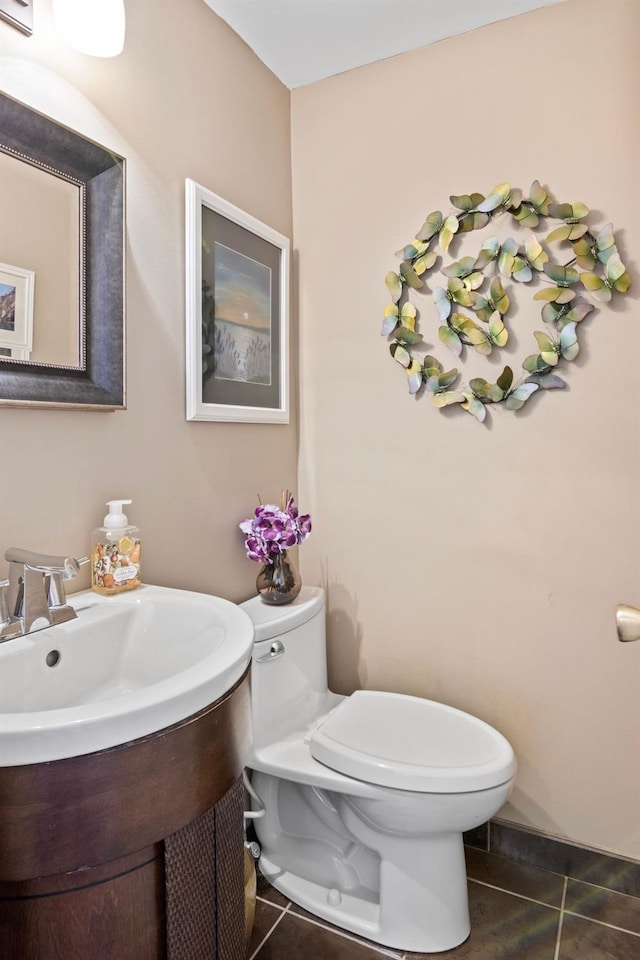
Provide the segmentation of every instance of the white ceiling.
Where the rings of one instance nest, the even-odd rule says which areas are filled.
[[[471,30],[477,27],[562,1],[558,0],[205,0],[209,7],[228,23],[282,82],[291,89]]]

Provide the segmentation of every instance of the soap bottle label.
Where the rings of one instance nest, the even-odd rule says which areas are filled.
[[[135,588],[141,584],[140,567],[140,555],[141,549],[140,540],[126,535],[117,540],[106,540],[96,543],[92,551],[92,585],[107,593],[114,593]]]
[[[116,583],[121,583],[133,579],[139,578],[139,567],[135,564],[130,564],[132,565],[116,567],[113,571],[113,578]]]

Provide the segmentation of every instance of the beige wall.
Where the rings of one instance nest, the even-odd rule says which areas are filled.
[[[292,98],[294,236],[299,255],[299,300],[301,335],[301,501],[314,514],[315,532],[301,552],[305,580],[321,582],[329,589],[331,676],[337,690],[380,687],[441,699],[494,723],[513,743],[520,765],[517,783],[503,817],[587,844],[640,857],[640,645],[618,644],[613,617],[616,601],[640,602],[640,409],[636,395],[640,358],[639,283],[638,122],[640,32],[638,0],[572,0],[294,91]],[[503,179],[526,188],[537,177],[561,199],[584,201],[593,208],[598,225],[613,219],[622,253],[632,266],[635,288],[625,302],[584,322],[582,355],[572,366],[564,395],[546,395],[518,416],[498,408],[486,428],[465,414],[442,416],[426,400],[409,398],[402,369],[393,363],[379,331],[387,298],[382,279],[395,262],[393,252],[411,239],[429,210],[448,205],[449,194],[488,190]],[[509,358],[516,368],[533,347],[522,340]],[[478,247],[474,237],[457,255]],[[519,306],[514,326],[527,309]]]
[[[126,50],[116,59],[98,60],[65,48],[53,32],[49,0],[39,0],[35,13],[35,35],[29,39],[0,22],[0,88],[127,157],[127,214],[128,410],[114,414],[0,408],[0,557],[10,544],[55,553],[87,554],[91,528],[102,522],[107,498],[130,497],[135,501],[128,515],[143,531],[143,576],[147,581],[212,592],[238,600],[253,593],[257,566],[246,559],[237,523],[254,509],[257,491],[265,498],[277,497],[282,486],[296,489],[296,415],[289,426],[186,422],[184,391],[184,180],[189,176],[284,234],[291,236],[289,92],[201,0],[162,1],[142,0],[127,4]]]
[[[582,199],[617,225],[621,247],[636,274],[640,241],[637,194],[638,8],[635,0],[573,0],[296,91],[293,97],[294,206],[301,321],[303,406],[299,501],[314,513],[314,534],[301,551],[306,580],[324,583],[330,593],[331,673],[336,690],[378,686],[442,699],[494,722],[512,741],[521,761],[518,782],[506,817],[629,856],[640,856],[638,749],[640,645],[622,646],[615,639],[612,611],[617,600],[640,602],[639,407],[634,397],[640,342],[636,293],[615,313],[602,310],[589,326],[565,396],[547,396],[520,417],[498,410],[487,430],[467,416],[441,416],[423,400],[412,401],[378,331],[386,297],[382,278],[425,214],[455,192],[486,189],[503,178],[526,187],[537,176],[563,198]],[[67,50],[52,33],[49,0],[39,0],[35,36],[30,40],[0,23],[0,88],[128,157],[128,411],[110,414],[0,409],[0,552],[13,543],[39,550],[83,554],[107,498],[133,496],[131,518],[144,529],[144,579],[243,599],[252,592],[257,567],[245,559],[235,523],[252,510],[256,492],[275,498],[283,485],[296,489],[296,426],[187,423],[184,418],[184,178],[191,177],[287,235],[291,235],[289,93],[201,1],[128,3],[126,50],[115,60],[98,61]]]

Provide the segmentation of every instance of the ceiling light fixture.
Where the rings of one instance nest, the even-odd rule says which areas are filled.
[[[53,11],[54,21],[59,34],[71,47],[83,53],[99,57],[115,57],[123,50],[125,34],[125,21],[124,0],[53,0]]]

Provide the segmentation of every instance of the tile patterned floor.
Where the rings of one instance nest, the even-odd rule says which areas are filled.
[[[405,960],[424,960],[430,956],[456,960],[640,960],[640,899],[551,873],[480,850],[466,847],[472,931],[468,940],[454,950],[436,954],[404,953],[376,945],[317,920],[259,879],[255,921],[247,956],[249,960],[375,960],[385,956]]]

